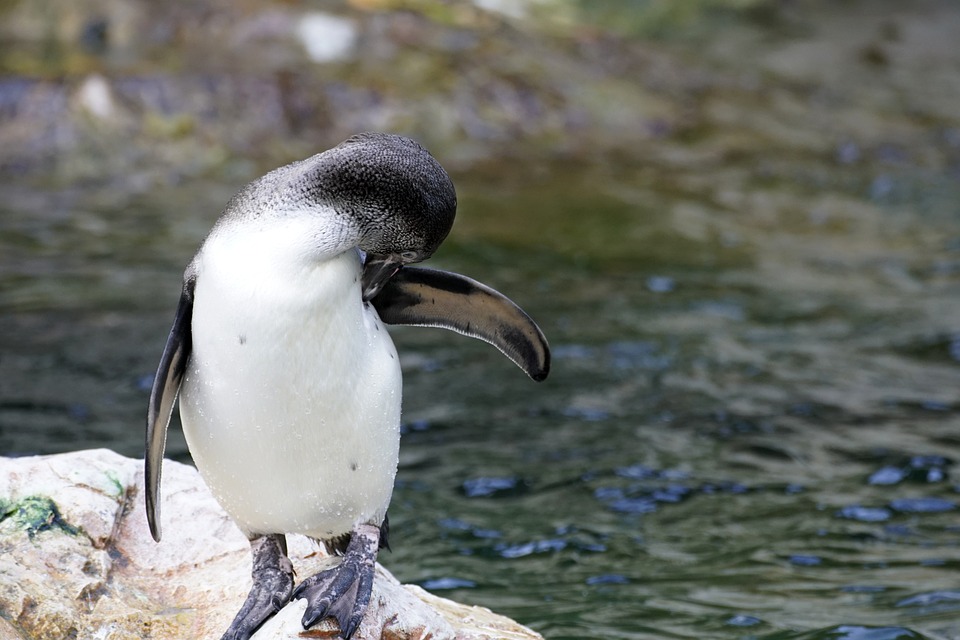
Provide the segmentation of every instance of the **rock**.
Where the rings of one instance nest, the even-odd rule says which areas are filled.
[[[298,25],[298,33],[308,54],[313,61],[318,63],[335,61],[347,58],[354,47],[357,37],[357,28],[353,20],[321,12],[310,12],[301,18]]]
[[[46,639],[217,638],[225,630],[249,589],[250,556],[247,541],[211,496],[195,468],[167,460],[163,470],[163,541],[155,544],[149,533],[144,512],[142,461],[126,458],[108,450],[92,450],[49,456],[0,459],[0,640]],[[371,605],[355,636],[359,640],[420,638],[478,640],[487,638],[534,639],[540,635],[484,608],[461,605],[432,595],[417,586],[402,585],[379,564]],[[304,638],[300,620],[306,603],[295,600],[254,635],[255,640]],[[335,562],[306,537],[289,536],[290,556],[300,578]],[[336,637],[336,623],[325,621],[311,630],[310,637]]]
[[[83,81],[78,89],[76,98],[81,108],[98,119],[106,120],[116,116],[116,105],[109,84],[103,76],[98,74],[92,74]]]

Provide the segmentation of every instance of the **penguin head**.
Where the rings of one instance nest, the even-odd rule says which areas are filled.
[[[351,219],[358,230],[358,248],[364,253],[363,298],[368,300],[375,296],[386,281],[403,265],[418,262],[430,257],[449,233],[455,217],[457,202],[454,186],[446,172],[433,156],[416,142],[404,137],[380,133],[364,133],[353,136],[325,154],[318,186],[322,189],[322,198],[342,215]]]

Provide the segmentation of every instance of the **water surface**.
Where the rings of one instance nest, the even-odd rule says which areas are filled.
[[[382,559],[400,578],[506,613],[554,638],[770,637],[863,638],[954,637],[960,630],[958,495],[952,473],[960,451],[957,411],[960,341],[956,330],[958,221],[845,195],[861,219],[853,221],[845,208],[792,218],[808,201],[783,195],[785,212],[723,210],[707,200],[690,202],[607,175],[603,184],[587,169],[569,176],[562,169],[531,185],[461,180],[461,219],[432,264],[474,276],[511,295],[541,323],[555,350],[550,380],[536,385],[489,346],[438,330],[403,328],[394,331],[405,371],[405,421],[400,472],[391,513],[394,550]],[[18,455],[104,446],[139,457],[146,392],[174,309],[181,271],[231,187],[199,182],[111,203],[99,189],[37,194],[7,188],[4,241],[0,450]],[[181,437],[174,433],[167,451],[178,460],[190,460]]]

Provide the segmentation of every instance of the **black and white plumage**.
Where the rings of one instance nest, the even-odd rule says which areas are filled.
[[[145,456],[148,518],[154,538],[160,539],[159,484],[167,424],[179,392],[181,418],[191,454],[211,492],[250,540],[254,561],[254,588],[224,638],[246,638],[292,596],[308,599],[304,628],[329,615],[336,616],[345,639],[357,628],[367,603],[398,462],[401,386],[399,358],[383,323],[445,327],[492,343],[537,381],[547,377],[550,352],[542,332],[522,310],[498,292],[458,274],[404,266],[429,258],[449,232],[456,214],[456,196],[452,182],[437,161],[417,143],[399,136],[369,133],[355,136],[329,151],[278,169],[249,184],[232,199],[185,272],[181,298],[150,398]],[[346,551],[343,563],[333,570],[305,579],[295,592],[283,535],[300,533]]]

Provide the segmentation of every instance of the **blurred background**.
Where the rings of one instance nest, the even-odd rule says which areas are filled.
[[[885,640],[960,637],[960,482],[954,464],[960,455],[960,8],[953,0],[397,0],[287,1],[6,0],[0,3],[0,455],[25,455],[104,446],[139,458],[149,386],[174,313],[183,269],[230,196],[242,185],[280,164],[315,154],[364,129],[411,135],[428,147],[453,176],[461,201],[456,227],[430,264],[470,275],[508,294],[540,322],[554,349],[552,377],[538,386],[487,345],[434,329],[394,330],[405,373],[404,438],[391,519],[393,548],[380,559],[401,580],[512,616],[549,638],[724,638]],[[174,428],[167,455],[190,462],[181,434]]]

